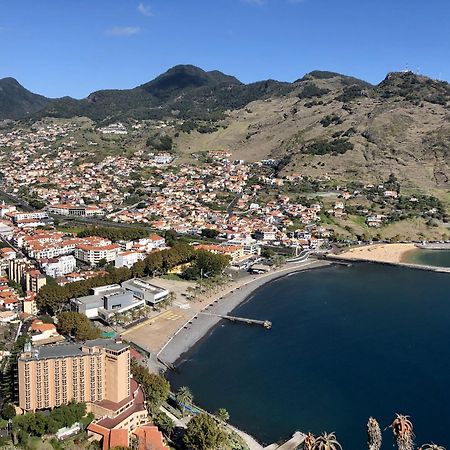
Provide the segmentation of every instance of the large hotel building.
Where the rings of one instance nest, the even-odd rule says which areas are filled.
[[[168,447],[162,444],[162,436],[159,431],[142,426],[149,421],[142,389],[130,375],[130,353],[129,346],[121,342],[110,339],[98,339],[80,343],[67,343],[34,347],[28,346],[18,359],[19,397],[19,406],[26,411],[33,411],[41,409],[50,409],[72,401],[85,402],[88,410],[94,413],[96,420],[87,427],[89,438],[101,441],[103,450],[119,446],[128,447],[132,432],[141,440],[149,433],[160,443],[155,447],[147,447],[159,450],[168,450]]]
[[[26,411],[34,411],[40,409],[50,409],[73,400],[86,403],[91,410],[95,413],[96,405],[106,400],[115,403],[119,403],[130,395],[130,353],[127,345],[106,339],[99,339],[80,344],[76,343],[62,344],[26,349],[20,356],[18,361],[19,387],[19,406]]]

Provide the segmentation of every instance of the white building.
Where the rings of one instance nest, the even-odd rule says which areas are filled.
[[[76,258],[72,255],[66,255],[60,257],[47,260],[41,263],[42,268],[46,275],[54,278],[62,276],[72,272],[76,269]]]
[[[100,245],[93,245],[85,244],[83,245],[79,245],[75,250],[75,258],[79,260],[92,266],[97,265],[101,260],[105,260],[108,262],[114,262],[116,257],[120,250],[120,246],[116,244]]]
[[[126,128],[121,122],[117,123],[111,124],[105,127],[97,129],[103,134],[127,135],[129,133],[128,132]]]
[[[130,251],[125,251],[118,253],[118,254],[115,259],[115,267],[118,268],[126,267],[131,268],[136,262],[144,259],[145,255],[144,254],[140,252]]]
[[[30,219],[48,219],[49,217],[47,212],[45,211],[35,211],[31,212],[14,212],[11,217],[12,217],[12,221],[15,223],[25,220]]]

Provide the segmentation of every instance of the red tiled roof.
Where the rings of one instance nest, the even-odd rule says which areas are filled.
[[[124,448],[128,447],[129,443],[128,434],[128,430],[126,429],[114,429],[110,431],[109,442],[109,448],[120,447],[124,447]]]
[[[169,450],[169,447],[164,444],[162,433],[158,429],[156,426],[149,425],[145,425],[138,428],[134,433],[138,439],[138,450]]]

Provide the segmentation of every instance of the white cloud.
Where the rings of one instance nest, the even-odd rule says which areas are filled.
[[[148,5],[145,4],[141,2],[138,6],[138,10],[142,15],[147,16],[149,17],[154,15],[152,8]]]
[[[122,37],[126,37],[136,35],[140,33],[142,31],[140,27],[134,26],[127,26],[123,27],[113,27],[105,31],[108,36]]]

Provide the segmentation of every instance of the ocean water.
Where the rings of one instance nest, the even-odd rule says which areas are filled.
[[[430,266],[445,267],[450,267],[450,250],[436,250],[418,249],[410,252],[405,256],[404,262],[416,264],[421,264]]]
[[[375,416],[383,428],[389,425],[396,412],[410,415],[413,421],[418,444],[432,441],[450,448],[450,275],[374,264],[356,264],[350,267],[335,266],[299,273],[274,281],[256,291],[249,300],[234,311],[235,315],[273,321],[273,329],[224,322],[215,327],[209,335],[190,351],[180,363],[177,372],[168,376],[174,388],[185,385],[190,387],[198,404],[211,411],[224,407],[229,411],[232,423],[268,444],[290,436],[295,430],[315,432],[334,431],[345,450],[358,450],[366,448],[366,423],[369,416]],[[384,448],[392,447],[391,431],[383,432]]]

